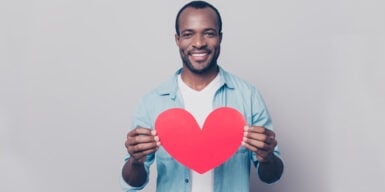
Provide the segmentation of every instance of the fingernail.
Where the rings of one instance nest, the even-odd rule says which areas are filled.
[[[247,126],[248,125],[244,126],[244,130],[246,130],[246,131],[250,128]]]
[[[162,145],[161,144],[158,140],[157,145],[158,146]]]
[[[244,137],[246,137],[248,133],[246,132],[244,132]]]
[[[155,136],[156,134],[156,130],[152,130],[151,133],[151,134]]]
[[[242,141],[241,145],[244,146],[246,145],[244,141]]]
[[[159,141],[159,137],[157,136],[155,136],[154,139],[155,141]]]

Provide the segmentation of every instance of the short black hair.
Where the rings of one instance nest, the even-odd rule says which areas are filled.
[[[179,19],[180,15],[186,8],[191,7],[197,9],[201,9],[209,7],[210,8],[215,11],[216,15],[217,15],[218,21],[219,33],[223,32],[222,31],[222,20],[219,11],[212,5],[204,1],[193,1],[183,6],[179,11],[176,18],[175,24],[176,34],[179,35],[180,35],[179,26]]]

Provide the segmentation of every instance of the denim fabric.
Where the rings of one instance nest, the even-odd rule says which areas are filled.
[[[213,109],[224,106],[234,108],[243,114],[248,124],[251,125],[262,126],[272,130],[272,122],[264,102],[260,94],[256,88],[250,84],[231,74],[219,67],[219,71],[221,86],[215,94],[213,102]],[[134,115],[132,128],[139,127],[144,127],[153,129],[156,118],[162,112],[170,108],[183,108],[183,101],[180,93],[178,90],[177,75],[181,73],[183,69],[179,69],[173,77],[143,97],[140,102]],[[235,154],[228,160],[214,170],[214,192],[249,192],[250,162],[258,169],[258,162],[254,153],[241,146]],[[176,161],[161,147],[155,154],[148,155],[145,165],[146,170],[149,174],[149,168],[156,158],[157,174],[157,184],[156,188],[157,192],[168,192],[172,191],[181,192],[190,192],[190,170]],[[141,187],[130,187],[121,177],[121,184],[123,191],[139,191],[145,187],[148,181]],[[274,153],[279,156],[278,146]],[[125,159],[126,162],[130,157],[128,154]]]

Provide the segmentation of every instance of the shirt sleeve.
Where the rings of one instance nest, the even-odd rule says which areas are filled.
[[[254,92],[252,96],[252,114],[252,122],[254,126],[261,126],[271,130],[273,130],[273,127],[271,118],[265,103],[261,95],[257,89],[254,89]],[[257,166],[256,167],[258,171],[259,164],[255,153],[251,151],[251,156],[255,166]],[[281,158],[278,146],[276,146],[274,150],[274,154],[281,159],[283,158]]]
[[[131,127],[129,130],[130,131],[138,127],[148,128],[152,129],[151,119],[147,109],[146,103],[143,98],[139,103],[134,114]],[[132,192],[141,190],[147,185],[149,180],[150,166],[153,164],[155,156],[154,154],[149,154],[151,155],[148,155],[145,162],[144,161],[144,166],[147,173],[147,178],[145,182],[142,186],[136,187],[131,186],[126,182],[124,180],[121,173],[120,179],[120,183],[122,190],[128,192]],[[127,152],[127,154],[124,159],[124,163],[126,163],[130,157],[130,156]]]

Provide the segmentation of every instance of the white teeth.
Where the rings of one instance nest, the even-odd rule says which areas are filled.
[[[192,56],[196,56],[199,57],[207,55],[207,53],[195,53],[193,54],[192,55]]]

